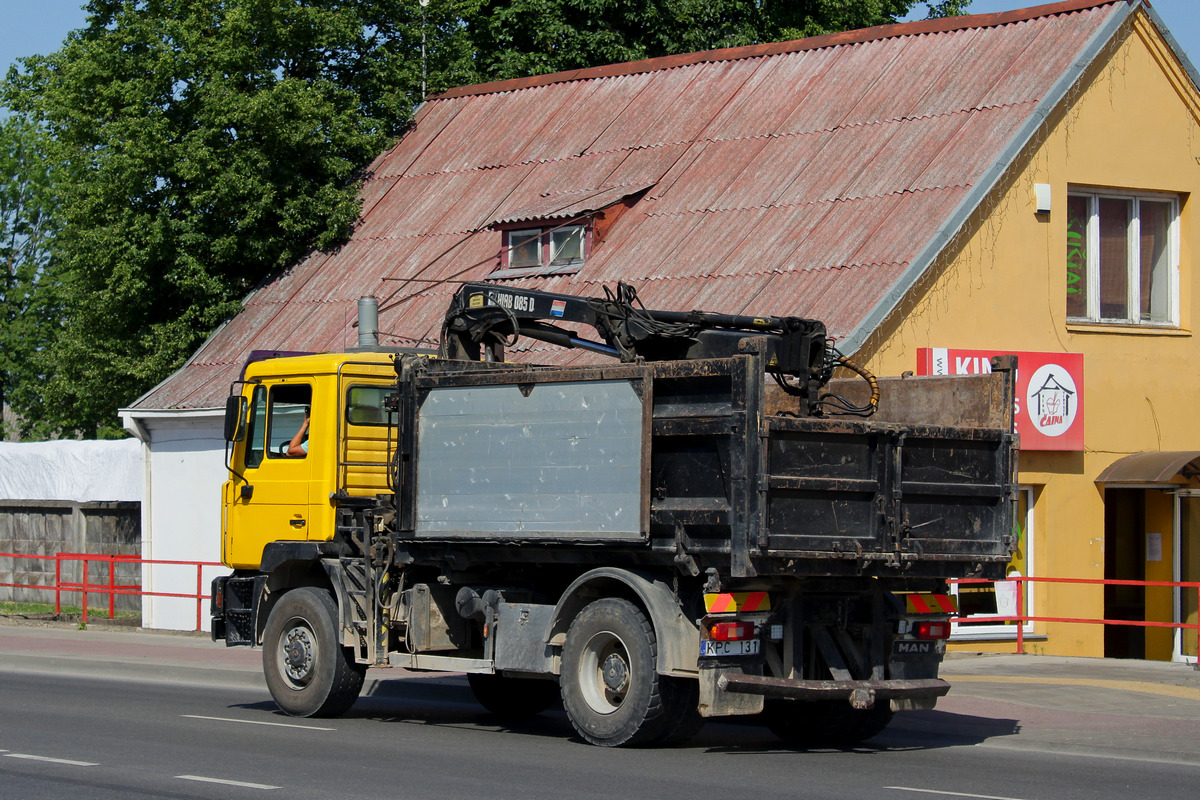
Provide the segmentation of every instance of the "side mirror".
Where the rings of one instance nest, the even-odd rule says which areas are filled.
[[[244,440],[246,435],[245,422],[247,405],[245,397],[238,395],[234,395],[227,398],[224,425],[224,435],[227,442],[239,442]]]

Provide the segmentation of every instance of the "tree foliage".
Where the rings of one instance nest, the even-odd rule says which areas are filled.
[[[59,251],[71,280],[66,296],[66,328],[53,349],[54,369],[45,388],[55,402],[46,409],[56,427],[92,434],[117,431],[114,413],[175,369],[264,276],[289,264],[314,247],[328,247],[346,234],[358,216],[355,172],[393,141],[419,96],[417,3],[399,1],[277,0],[94,0],[87,5],[88,23],[52,55],[24,60],[22,71],[10,71],[4,97],[8,106],[46,126],[54,138],[48,154],[57,174]],[[451,40],[437,50],[439,80],[457,82],[457,45]],[[437,41],[438,30],[458,36],[456,24],[438,17],[429,27]],[[458,17],[449,2],[443,17]]]
[[[925,6],[930,17],[961,14],[971,0],[735,0],[480,0],[476,14],[466,20],[481,79],[495,80],[689,52],[806,37],[897,22],[916,7]]]
[[[46,168],[53,177],[56,274],[70,276],[38,313],[63,318],[60,334],[27,365],[0,366],[19,378],[36,360],[41,422],[65,433],[120,435],[115,413],[177,368],[255,285],[313,249],[333,246],[349,233],[360,211],[356,190],[363,166],[394,141],[422,98],[423,80],[431,92],[463,84],[669,54],[789,38],[890,22],[922,3],[933,13],[949,13],[970,0],[509,0],[307,0],[89,0],[86,27],[72,33],[58,52],[22,60],[0,89],[0,99],[27,123],[49,132]]]
[[[0,122],[0,257],[4,270],[0,283],[0,408],[9,403],[19,414],[18,430],[6,430],[0,418],[0,441],[15,434],[40,436],[50,432],[42,423],[41,394],[37,391],[46,368],[44,357],[59,320],[60,280],[52,254],[54,229],[48,163],[44,156],[45,136],[40,129],[20,117],[10,117]]]

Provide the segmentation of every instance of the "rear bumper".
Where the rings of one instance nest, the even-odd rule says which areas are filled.
[[[901,700],[934,699],[946,695],[950,689],[950,683],[937,678],[900,680],[796,680],[725,672],[717,681],[717,687],[724,692],[761,695],[773,697],[809,701],[836,699],[848,699],[852,706],[862,709],[871,708],[877,700]]]

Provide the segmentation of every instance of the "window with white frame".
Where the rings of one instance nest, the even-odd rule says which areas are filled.
[[[1179,201],[1177,196],[1165,194],[1072,190],[1067,199],[1067,247],[1066,270],[1067,314],[1068,321],[1168,326],[1178,326]]]
[[[500,268],[488,277],[515,277],[544,274],[563,274],[577,271],[584,264],[588,243],[588,226],[580,224],[549,227],[525,228],[505,230]]]
[[[1014,524],[1014,551],[1005,571],[1010,580],[994,581],[966,581],[953,584],[952,588],[958,599],[960,621],[953,625],[953,637],[957,639],[990,639],[1016,637],[1018,622],[997,619],[1034,615],[1035,583],[1023,581],[1019,592],[1017,577],[1031,577],[1033,569],[1035,492],[1033,487],[1019,487],[1017,494],[1018,504]],[[1024,633],[1033,633],[1033,625],[1027,622]]]

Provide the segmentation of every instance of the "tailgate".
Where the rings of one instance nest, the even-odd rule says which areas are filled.
[[[766,520],[767,550],[773,555],[799,554],[897,562],[943,561],[1008,562],[1012,528],[1012,435],[999,429],[942,427],[849,420],[769,418],[766,463]]]

